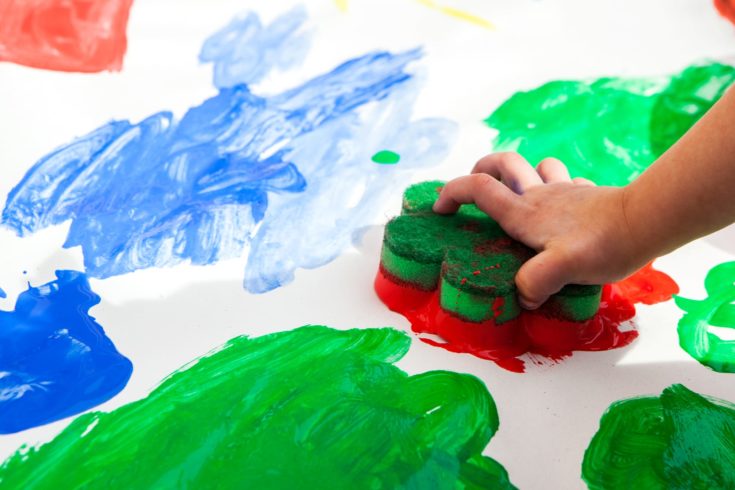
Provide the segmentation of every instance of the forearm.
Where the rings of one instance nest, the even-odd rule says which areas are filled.
[[[650,258],[667,253],[692,240],[713,232],[735,221],[735,88],[731,88],[709,112],[667,152],[663,155],[644,173],[624,190],[624,212],[636,247],[644,257]]]

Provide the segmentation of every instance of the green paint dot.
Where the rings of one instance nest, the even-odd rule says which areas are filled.
[[[382,150],[372,156],[372,161],[379,164],[397,164],[400,160],[400,155],[394,152],[387,150]]]

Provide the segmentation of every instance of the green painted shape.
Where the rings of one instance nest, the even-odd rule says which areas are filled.
[[[392,151],[387,150],[383,150],[378,152],[372,156],[372,161],[379,164],[397,164],[400,160],[400,155]]]
[[[707,298],[703,300],[693,300],[678,296],[674,297],[676,305],[686,313],[680,320],[677,328],[680,346],[690,355],[700,363],[718,372],[725,373],[735,373],[735,341],[724,340],[708,330],[710,326],[721,327],[735,329],[735,290],[735,261],[717,265],[709,271],[705,279],[705,287],[707,294]]]
[[[727,84],[732,82],[732,67],[713,63],[688,68],[673,77],[637,78],[605,78],[589,81],[554,81],[527,92],[516,93],[486,119],[485,123],[499,132],[492,143],[495,151],[517,151],[534,164],[547,157],[553,156],[562,160],[568,167],[572,176],[589,178],[599,184],[621,186],[635,179],[662,153],[669,147],[719,98]]]
[[[650,120],[651,145],[653,152],[656,156],[661,155],[670,147],[714,105],[721,97],[729,86],[735,82],[735,67],[716,63],[706,65],[692,66],[686,69],[681,73],[673,77],[669,85],[655,101]]]
[[[473,205],[463,205],[455,215],[444,216],[433,213],[432,208],[444,183],[438,180],[413,185],[404,192],[402,214],[386,224],[381,261],[384,269],[397,278],[423,290],[433,290],[441,283],[440,304],[446,310],[465,320],[479,322],[491,319],[498,312],[497,322],[501,323],[517,317],[521,313],[516,297],[515,275],[522,264],[535,254],[532,250],[511,239],[493,219]],[[587,320],[598,311],[601,286],[569,286],[560,292],[558,301],[550,302],[555,308],[547,310],[562,318],[577,321]],[[505,304],[502,308],[492,308],[497,298],[504,298]]]
[[[700,395],[678,384],[665,389],[660,397],[642,397],[619,401],[612,404],[602,416],[599,429],[585,452],[582,468],[582,477],[590,489],[601,490],[633,489],[702,490],[735,488],[735,405],[725,401]]]
[[[392,365],[407,353],[411,338],[395,329],[368,329],[340,331],[318,326],[311,326],[251,339],[241,336],[168,377],[147,397],[107,413],[93,412],[78,417],[52,441],[37,448],[21,448],[0,467],[0,487],[18,489],[166,489],[313,488],[317,489],[441,488],[514,488],[501,465],[481,453],[499,426],[496,407],[484,384],[473,376],[443,371],[433,371],[411,376]]]

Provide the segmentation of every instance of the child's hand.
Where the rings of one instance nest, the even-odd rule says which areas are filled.
[[[442,214],[455,213],[460,204],[473,203],[498,222],[510,236],[540,253],[524,264],[516,275],[520,304],[529,309],[536,308],[567,284],[601,284],[620,279],[633,272],[649,260],[639,249],[629,229],[624,210],[625,188],[598,187],[586,179],[571,179],[565,166],[558,160],[550,158],[543,160],[535,169],[522,157],[515,153],[499,153],[486,156],[477,163],[471,175],[458,178],[446,184],[434,206],[434,211]]]

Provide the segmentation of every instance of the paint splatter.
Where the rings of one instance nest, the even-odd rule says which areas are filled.
[[[628,321],[635,317],[635,301],[650,304],[670,299],[672,294],[678,289],[672,279],[664,273],[647,268],[624,282],[623,288],[616,284],[603,286],[599,312],[593,317],[585,322],[572,322],[550,317],[538,312],[523,311],[517,318],[497,325],[493,319],[480,322],[465,321],[447,312],[440,306],[439,291],[423,291],[395,280],[381,268],[375,279],[375,291],[388,308],[403,315],[411,322],[412,330],[417,333],[440,336],[441,342],[429,337],[419,337],[426,343],[457,353],[468,353],[494,362],[502,368],[515,372],[525,372],[525,363],[520,357],[529,353],[534,363],[542,363],[541,356],[553,362],[561,360],[571,355],[573,351],[596,351],[613,349],[628,345],[637,338],[638,333]],[[622,330],[624,324],[632,328]]]
[[[720,489],[735,488],[735,404],[698,394],[681,385],[673,385],[663,391],[661,397],[646,397],[634,398],[613,403],[602,417],[599,428],[585,453],[581,475],[591,489]]]
[[[132,372],[131,362],[118,352],[101,327],[89,313],[89,309],[100,302],[100,297],[92,291],[85,275],[74,271],[56,271],[57,280],[38,287],[32,287],[18,296],[14,311],[0,311],[0,434],[12,433],[61,419],[84,411],[110,399],[124,388]]]
[[[721,15],[735,24],[735,0],[714,0],[714,4],[718,11]]]
[[[677,296],[674,301],[685,313],[678,324],[678,331],[680,346],[697,361],[715,371],[725,373],[735,373],[735,341],[729,340],[723,340],[715,334],[709,331],[709,326],[735,329],[735,262],[728,262],[719,265],[710,270],[705,279],[705,287],[707,294],[707,298],[703,300],[694,300]]]
[[[573,176],[584,177],[604,185],[624,185],[636,178],[664,151],[676,141],[719,97],[735,79],[735,68],[715,63],[691,66],[675,76],[645,79],[603,78],[589,82],[567,81],[554,81],[530,91],[517,93],[500,106],[485,122],[499,132],[493,143],[494,149],[518,151],[533,163],[551,155],[565,162]]]
[[[7,61],[36,68],[72,72],[82,72],[119,71],[122,67],[123,58],[127,48],[126,27],[132,0],[98,0],[94,2],[87,0],[0,0],[0,61]]]
[[[108,413],[90,413],[79,417],[53,441],[38,448],[22,448],[0,467],[0,484],[12,488],[199,488],[309,488],[513,488],[502,465],[481,454],[498,427],[497,408],[482,382],[471,376],[438,370],[411,376],[392,365],[406,354],[411,338],[394,329],[361,329],[342,331],[312,326],[252,339],[240,337],[169,377],[146,398]]]
[[[418,91],[418,80],[406,71],[407,64],[420,58],[418,49],[398,54],[378,52],[355,58],[299,86],[271,96],[255,95],[246,84],[261,80],[268,70],[285,68],[301,61],[290,54],[294,45],[309,44],[301,27],[307,15],[297,8],[264,27],[254,14],[235,20],[205,43],[201,58],[215,63],[214,80],[220,93],[188,111],[179,122],[168,111],[155,114],[136,124],[116,120],[42,158],[9,194],[2,222],[22,236],[69,220],[73,221],[64,247],[82,246],[86,271],[99,279],[145,268],[169,266],[184,261],[202,265],[240,256],[246,246],[250,246],[244,286],[251,292],[265,292],[292,281],[296,268],[314,268],[328,263],[350,244],[354,230],[371,224],[384,201],[418,169],[437,164],[446,156],[456,131],[455,124],[439,119],[411,120],[412,106]],[[401,166],[374,166],[367,148],[392,148],[403,156]]]
[[[400,160],[400,155],[394,152],[388,150],[384,150],[374,154],[371,158],[373,162],[380,164],[397,164]]]
[[[440,3],[433,0],[414,0],[424,6],[443,14],[468,23],[491,30],[495,29],[494,24],[488,20],[480,16],[461,9]],[[341,11],[346,12],[349,6],[349,0],[335,0],[336,5]]]

